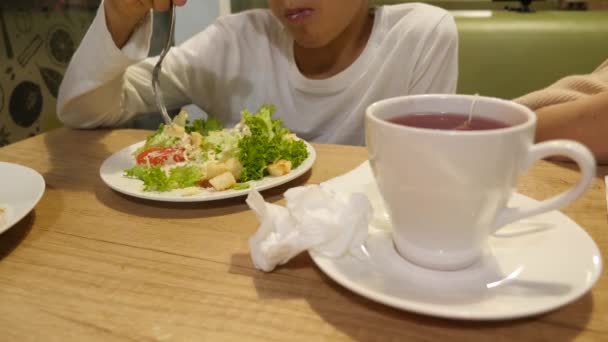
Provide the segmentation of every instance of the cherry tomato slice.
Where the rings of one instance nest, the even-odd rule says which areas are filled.
[[[155,147],[146,150],[137,155],[136,160],[138,164],[142,164],[161,165],[171,158],[174,162],[180,162],[185,161],[184,154],[184,150],[182,149],[169,148]]]

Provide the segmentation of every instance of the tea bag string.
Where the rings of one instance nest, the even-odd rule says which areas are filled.
[[[455,130],[459,130],[468,129],[471,127],[472,123],[474,108],[477,101],[479,97],[479,93],[476,93],[473,98],[469,111],[468,115],[468,119],[466,121],[454,128]]]
[[[466,125],[470,125],[472,121],[474,108],[479,96],[479,94],[477,93],[475,94],[470,107],[468,119],[466,123],[468,124]]]

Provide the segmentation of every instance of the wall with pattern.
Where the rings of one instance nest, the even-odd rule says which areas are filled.
[[[1,1],[0,6],[0,146],[31,136],[59,125],[55,113],[56,100],[59,86],[68,63],[94,16],[99,1],[82,1],[57,0],[53,1]]]

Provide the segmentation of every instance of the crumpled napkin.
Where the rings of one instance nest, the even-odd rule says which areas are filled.
[[[255,267],[266,272],[270,272],[278,265],[282,265],[298,254],[306,250],[310,250],[328,257],[340,257],[361,247],[368,236],[368,226],[373,215],[372,204],[364,192],[336,191],[333,186],[334,183],[327,182],[320,185],[312,185],[292,188],[285,193],[287,203],[286,207],[265,202],[260,194],[254,190],[250,192],[246,202],[256,214],[260,223],[259,229],[249,240],[250,251]]]

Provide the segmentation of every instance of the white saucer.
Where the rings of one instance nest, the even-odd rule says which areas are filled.
[[[410,263],[397,253],[391,240],[390,223],[382,222],[381,204],[374,201],[375,218],[370,227],[370,234],[361,252],[335,259],[325,257],[311,253],[311,257],[321,270],[341,285],[369,299],[397,308],[418,313],[447,318],[473,320],[488,320],[511,319],[545,313],[572,302],[590,290],[600,276],[602,265],[602,258],[597,246],[588,234],[573,221],[560,212],[555,211],[510,225],[489,238],[485,255],[479,262],[464,270],[448,272],[429,270]],[[520,205],[536,201],[520,194],[515,194],[510,205]],[[354,180],[346,174],[334,183],[336,191]],[[354,173],[360,177],[370,173],[360,167]],[[362,178],[357,183],[367,183]]]

